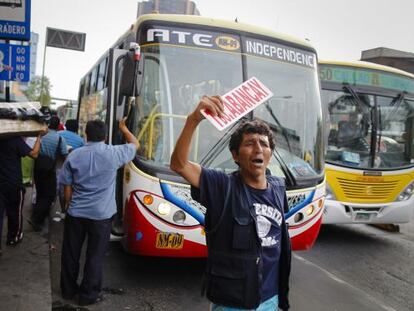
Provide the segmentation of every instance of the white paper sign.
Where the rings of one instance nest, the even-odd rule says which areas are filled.
[[[221,96],[224,106],[224,112],[222,117],[212,115],[209,111],[203,110],[201,112],[220,132],[266,101],[272,97],[273,93],[262,83],[257,78],[253,77],[248,80],[227,93]]]

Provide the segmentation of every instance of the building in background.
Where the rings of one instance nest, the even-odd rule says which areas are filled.
[[[193,1],[185,0],[152,0],[146,1],[138,2],[137,18],[142,15],[151,13],[156,12],[162,14],[178,14],[197,15],[201,15],[197,8],[195,3]]]
[[[403,70],[414,74],[414,53],[397,50],[384,47],[379,47],[373,49],[362,51],[361,56],[361,60],[389,66]]]

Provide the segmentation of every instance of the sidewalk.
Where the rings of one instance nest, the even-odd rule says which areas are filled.
[[[48,235],[44,232],[35,232],[27,222],[31,209],[31,196],[32,188],[28,187],[26,192],[23,216],[24,214],[23,227],[24,237],[22,242],[15,247],[5,246],[5,239],[7,227],[6,218],[3,227],[3,236],[2,247],[3,253],[0,257],[0,311],[39,311],[52,309],[51,287],[50,274],[49,251]]]

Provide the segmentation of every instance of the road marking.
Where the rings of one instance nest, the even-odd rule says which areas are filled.
[[[363,294],[366,298],[382,308],[387,311],[397,311],[397,310],[384,304],[377,299],[362,290],[355,286],[339,278],[335,275],[325,269],[310,261],[300,256],[295,253],[293,253],[293,257],[294,257],[299,260],[320,270],[324,272],[328,277],[337,282],[345,285]]]

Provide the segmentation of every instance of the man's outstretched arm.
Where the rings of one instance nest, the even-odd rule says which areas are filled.
[[[136,137],[130,132],[125,123],[126,121],[126,117],[119,121],[119,128],[120,130],[123,134],[127,143],[129,143],[134,144],[137,150],[139,149],[140,145]]]
[[[218,96],[207,97],[209,96],[203,96],[196,108],[187,118],[185,125],[177,141],[173,152],[171,158],[170,168],[182,176],[193,186],[199,188],[199,183],[201,172],[201,166],[197,163],[191,162],[188,158],[193,135],[197,127],[204,118],[200,111],[204,109],[209,111],[215,116],[221,116],[223,111],[223,104],[221,98]]]

